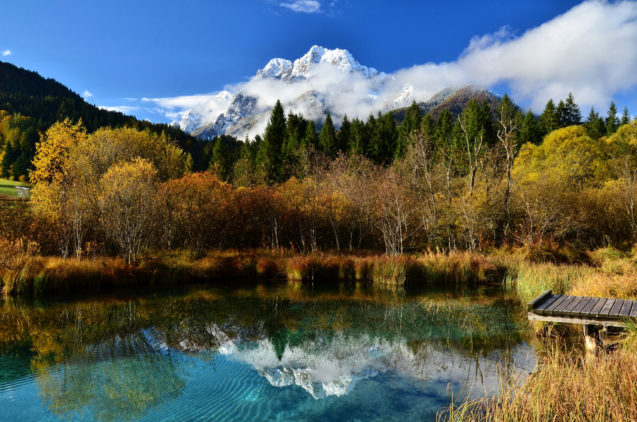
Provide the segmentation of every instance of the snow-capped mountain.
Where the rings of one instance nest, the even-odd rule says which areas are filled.
[[[189,107],[178,111],[181,118],[173,123],[203,139],[209,139],[217,135],[228,134],[241,139],[263,133],[271,110],[277,100],[281,101],[286,112],[302,113],[306,118],[321,122],[329,111],[337,125],[346,113],[349,117],[367,118],[370,113],[385,112],[407,106],[414,100],[425,100],[414,97],[414,88],[411,84],[397,81],[395,77],[359,63],[348,50],[340,49],[329,49],[315,45],[303,56],[293,61],[281,58],[273,58],[247,82],[228,87],[223,91],[207,96],[189,97]],[[456,90],[448,89],[439,92],[420,106],[423,110],[433,107],[452,95]],[[428,95],[435,94],[437,90]]]
[[[289,81],[311,78],[317,64],[326,63],[336,67],[336,68],[345,73],[357,72],[367,79],[378,75],[380,73],[376,69],[367,67],[362,65],[356,61],[349,51],[342,49],[335,49],[331,50],[315,45],[303,56],[293,62],[289,60],[278,58],[273,59],[262,69],[257,72],[257,78],[274,78]]]

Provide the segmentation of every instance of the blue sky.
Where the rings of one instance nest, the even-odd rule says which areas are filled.
[[[63,1],[49,2],[22,0],[3,3],[0,18],[0,59],[54,78],[79,93],[87,91],[93,95],[88,100],[98,105],[111,106],[126,104],[127,98],[154,98],[209,93],[221,90],[227,85],[246,81],[273,56],[293,59],[301,56],[314,44],[348,49],[360,63],[390,73],[430,62],[437,64],[456,61],[470,45],[472,39],[498,33],[503,26],[507,28],[505,38],[516,38],[568,11],[579,2],[550,0],[518,1],[405,1],[303,0],[163,1]],[[611,94],[622,104],[637,110],[634,87],[622,87]],[[510,89],[506,79],[490,84],[493,89],[501,91]],[[157,120],[162,118],[140,109],[132,113]],[[519,102],[528,105],[533,104],[533,98],[520,94]]]

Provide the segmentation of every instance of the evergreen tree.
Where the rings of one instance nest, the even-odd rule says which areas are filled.
[[[604,119],[600,117],[593,107],[590,112],[584,125],[585,126],[590,137],[596,140],[600,138],[605,135],[606,129]]]
[[[265,172],[268,183],[277,183],[282,181],[282,147],[286,132],[286,120],[283,108],[279,100],[277,101],[272,111],[259,152],[257,161],[262,165]]]
[[[257,142],[250,143],[247,138],[243,144],[242,144],[239,158],[234,165],[232,180],[235,185],[248,187],[263,181],[258,180],[255,169],[256,148],[258,147]]]
[[[302,146],[306,148],[312,148],[317,149],[319,142],[316,130],[314,121],[310,120],[307,124],[305,134],[302,141]]]
[[[393,116],[389,113],[382,115],[379,114],[371,137],[370,150],[370,157],[376,164],[385,164],[390,163],[395,155],[397,145],[398,133]]]
[[[431,139],[435,138],[436,123],[434,119],[432,117],[430,113],[427,113],[423,118],[420,126],[422,131],[424,132],[425,136],[427,136]]]
[[[453,126],[453,117],[448,109],[444,109],[440,114],[438,118],[436,123],[435,136],[437,143],[442,144],[446,142],[451,135]]]
[[[579,125],[581,122],[581,114],[579,108],[575,102],[572,93],[569,92],[569,94],[564,104],[563,124],[564,126]]]
[[[497,143],[496,128],[493,122],[493,117],[490,105],[485,99],[480,105],[478,113],[478,120],[480,126],[484,132],[485,141],[490,145]]]
[[[624,125],[630,123],[631,120],[629,112],[627,107],[625,107],[623,113],[621,120],[620,125]]]
[[[422,117],[419,107],[414,100],[405,113],[405,117],[400,125],[396,151],[396,157],[398,158],[403,156],[412,140],[414,131],[419,128]]]
[[[365,123],[358,119],[353,119],[351,126],[351,132],[350,141],[348,146],[348,150],[350,153],[364,155],[368,149],[368,141],[369,137],[367,129]]]
[[[321,150],[331,158],[335,158],[337,150],[336,143],[336,135],[334,127],[330,113],[328,113],[326,117],[325,121],[319,135],[319,146]]]
[[[1,177],[8,178],[12,177],[12,164],[15,158],[11,142],[7,142],[5,146],[5,150],[2,158],[2,162],[0,163]]]
[[[350,142],[351,134],[351,124],[347,117],[345,113],[341,126],[337,134],[337,150],[340,152],[347,152]]]
[[[241,143],[231,136],[227,135],[222,135],[214,139],[211,159],[209,169],[214,173],[222,180],[229,181],[232,175],[233,167],[240,154]]]
[[[292,175],[293,171],[297,164],[298,156],[298,151],[301,145],[306,131],[307,121],[300,115],[289,113],[287,120],[287,127],[286,136],[282,148],[282,180],[287,180]]]
[[[611,101],[605,123],[606,123],[606,135],[608,136],[614,133],[617,129],[619,125],[619,120],[617,116],[617,109],[615,103]]]
[[[560,100],[557,107],[556,108],[556,112],[558,124],[559,129],[560,128],[568,126],[567,122],[566,124],[567,118],[566,106],[563,100]]]
[[[522,121],[519,131],[519,138],[522,143],[529,142],[535,144],[539,144],[541,140],[538,121],[530,109],[525,115]]]
[[[554,103],[551,98],[547,103],[543,112],[540,117],[539,122],[540,135],[543,137],[554,130],[559,128],[559,122],[557,112]]]

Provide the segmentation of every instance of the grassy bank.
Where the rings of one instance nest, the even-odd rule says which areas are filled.
[[[30,185],[26,183],[11,180],[2,178],[0,178],[0,197],[4,196],[13,198],[17,198],[17,192],[15,188],[17,186],[23,186],[30,187]]]
[[[522,302],[528,302],[544,290],[551,289],[555,292],[608,297],[637,298],[637,257],[634,253],[605,249],[589,253],[591,265],[564,265],[530,262],[525,251],[505,252],[500,251],[487,255],[464,252],[450,253],[425,253],[392,257],[381,255],[343,255],[327,254],[299,255],[286,251],[254,250],[245,252],[229,251],[211,251],[200,256],[187,251],[149,253],[135,265],[127,265],[121,258],[99,257],[81,259],[38,256],[26,243],[5,243],[0,254],[0,284],[6,296],[39,296],[58,292],[68,293],[124,287],[210,282],[286,280],[290,283],[312,285],[340,282],[364,283],[391,288],[400,287],[438,286],[454,288],[503,283],[516,292]]]
[[[4,296],[38,296],[56,293],[70,293],[82,291],[94,291],[112,288],[148,286],[162,284],[181,284],[213,282],[285,280],[291,283],[303,285],[327,284],[337,282],[363,283],[389,287],[424,286],[447,286],[451,287],[474,286],[501,282],[507,270],[480,256],[466,253],[444,254],[423,254],[411,256],[389,257],[382,255],[358,256],[326,255],[299,256],[282,252],[262,251],[240,252],[212,252],[198,257],[186,251],[148,255],[136,265],[128,266],[121,258],[101,257],[82,259],[33,256],[19,253],[21,249],[17,247],[17,256],[6,260],[7,264],[0,271]]]
[[[467,401],[451,407],[439,415],[439,420],[462,421],[515,421],[524,420],[581,421],[637,421],[637,324],[631,323],[621,337],[616,350],[601,354],[595,358],[562,352],[558,346],[541,359],[540,365],[525,381],[511,385],[502,385],[501,395],[476,401]],[[525,301],[550,288],[557,292],[577,295],[637,299],[637,250],[623,251],[606,248],[590,253],[591,265],[561,265],[533,263],[509,257],[499,257],[509,264],[509,281],[513,282],[521,299]],[[536,331],[542,332],[543,324],[535,324]]]
[[[614,353],[604,355],[596,359],[587,359],[558,353],[554,353],[545,359],[541,368],[533,374],[522,384],[506,386],[499,396],[478,401],[468,401],[452,407],[439,415],[441,420],[462,421],[637,421],[637,359],[633,350],[621,349]]]

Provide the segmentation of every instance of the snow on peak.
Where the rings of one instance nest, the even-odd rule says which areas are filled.
[[[275,78],[280,79],[284,78],[289,77],[290,73],[292,69],[292,61],[280,58],[275,58],[271,59],[265,67],[257,72],[257,77],[264,78]]]
[[[313,45],[306,54],[292,62],[288,60],[280,58],[276,58],[269,61],[265,67],[257,72],[257,78],[272,78],[288,80],[306,79],[312,76],[312,69],[317,65],[324,63],[333,65],[337,68],[345,73],[352,72],[360,72],[364,77],[369,78],[376,76],[379,72],[375,69],[361,65],[351,54],[348,50],[342,49],[328,49],[321,46]]]

